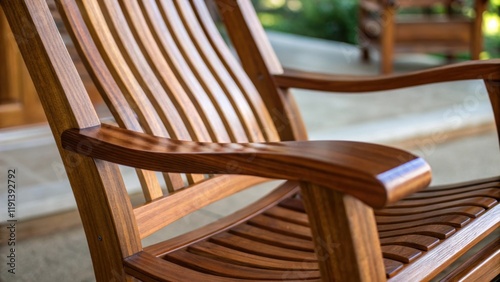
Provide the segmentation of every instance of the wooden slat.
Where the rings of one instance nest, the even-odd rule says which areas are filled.
[[[416,193],[400,201],[400,203],[404,203],[409,200],[424,199],[446,196],[451,196],[464,193],[472,192],[476,192],[490,189],[493,187],[500,188],[500,184],[497,182],[492,183],[485,183],[477,185],[473,185],[449,190],[434,191],[434,189],[426,189],[422,191]]]
[[[277,88],[273,80],[273,75],[278,74],[283,72],[282,67],[273,51],[271,46],[259,21],[250,1],[237,1],[215,0],[229,35],[237,52],[244,69],[260,93],[270,113],[281,140],[307,140],[307,135],[304,125],[293,97],[287,90]]]
[[[291,236],[289,236],[274,232],[261,228],[249,225],[239,225],[239,226],[232,228],[230,232],[238,235],[239,236],[249,238],[253,240],[273,245],[296,250],[306,251],[313,252],[314,248],[312,241]]]
[[[243,127],[239,120],[235,110],[220,85],[201,57],[201,54],[197,52],[196,48],[190,38],[171,0],[160,0],[157,5],[161,6],[160,11],[168,27],[170,33],[179,49],[189,66],[209,97],[222,120],[233,142],[248,142],[249,140],[246,135]],[[216,130],[224,130],[224,128],[219,128]]]
[[[211,141],[207,128],[204,123],[194,105],[184,90],[160,49],[150,30],[137,1],[120,1],[131,29],[138,41],[139,45],[143,52],[148,64],[152,67],[155,75],[158,79],[178,111],[183,121],[182,123],[172,124],[173,127],[181,127],[185,128],[189,131],[190,137],[183,135],[178,135],[178,138],[185,140],[206,141]],[[205,179],[203,175],[187,174],[188,183],[193,184]],[[163,100],[164,95],[158,95],[154,92],[152,93],[159,97],[159,101]],[[172,190],[177,190],[183,186],[173,187]]]
[[[248,176],[233,176],[225,175],[206,180],[198,184],[194,187],[175,193],[139,207],[135,208],[134,212],[139,229],[141,238],[148,236],[178,219],[188,214],[220,199],[224,198],[244,189],[263,182],[268,179]],[[182,205],[189,202],[194,204]],[[172,207],[177,207],[177,209],[172,209]]]
[[[384,224],[401,223],[423,219],[431,218],[433,217],[445,215],[454,214],[464,215],[470,217],[475,218],[484,213],[485,209],[480,207],[474,206],[463,206],[461,207],[455,207],[436,211],[430,212],[425,212],[418,214],[409,215],[401,216],[376,216],[376,220],[378,224]]]
[[[500,216],[500,205],[496,205],[483,215],[474,220],[448,239],[443,241],[432,250],[425,255],[425,259],[418,259],[414,262],[403,268],[394,279],[388,281],[420,281],[428,279],[434,276],[448,266],[461,255],[463,254],[475,244],[484,238],[493,231],[500,226],[498,219]],[[480,233],[476,232],[481,229]],[[435,263],[428,263],[430,262],[437,262]]]
[[[279,136],[272,119],[259,93],[230,50],[220,34],[207,8],[205,0],[192,0],[190,1],[204,31],[213,48],[232,77],[238,85],[245,96],[252,109],[254,115],[257,119],[257,121],[261,130],[264,134],[267,141],[279,141]]]
[[[500,273],[500,237],[485,246],[464,263],[455,269],[439,281],[441,281],[490,281],[494,281],[495,277]]]
[[[394,276],[397,272],[399,270],[404,267],[402,266],[405,265],[401,262],[384,258],[383,260],[385,268],[386,273],[388,278]]]
[[[384,258],[392,259],[393,260],[400,261],[407,264],[413,261],[417,258],[422,255],[422,252],[416,249],[408,247],[395,245],[385,245],[381,247]]]
[[[172,10],[174,4],[178,11],[179,16],[182,20],[182,24],[186,27],[186,31],[189,35],[191,40],[197,51],[201,56],[210,73],[212,73],[217,82],[221,87],[224,92],[218,95],[224,94],[228,99],[231,104],[231,108],[234,108],[239,121],[243,127],[248,140],[253,142],[264,141],[264,138],[253,112],[251,108],[240,89],[225,67],[220,60],[212,46],[206,37],[191,6],[188,1],[177,1],[165,0],[166,9]],[[226,110],[225,105],[221,105],[222,109]]]
[[[142,106],[145,100],[143,97],[136,97],[133,95],[128,95],[128,102],[133,104],[132,106],[142,110],[139,111],[139,116],[143,118],[142,127],[144,127],[146,131],[163,136],[168,136],[161,127],[155,124],[149,124],[147,121],[151,122],[157,118],[150,110],[147,105],[144,107]],[[143,185],[144,194],[147,199],[153,199],[162,196],[161,188],[156,179],[156,176],[151,172],[146,172],[138,171],[140,180]],[[124,106],[123,101],[116,100],[120,98],[112,97],[106,98],[112,101],[112,112],[119,115],[118,122],[129,125],[131,129],[140,130],[138,124],[130,121],[129,118],[122,118],[123,116],[130,115],[132,111],[127,111],[128,106]],[[64,19],[74,21],[73,23],[81,28],[85,25],[81,22],[76,21],[83,19],[75,13],[77,12],[68,9],[68,13],[72,13],[71,16],[65,16]],[[99,64],[103,58],[96,58],[98,61],[87,61],[87,63],[94,64]],[[96,66],[96,68],[105,69],[107,67],[100,66]],[[111,94],[116,93],[113,88]],[[89,53],[89,56],[97,56]],[[79,46],[79,48],[86,48],[83,46]],[[110,84],[105,83],[106,87]],[[74,3],[67,5],[76,5]],[[92,50],[89,51],[96,51],[96,49]],[[83,36],[89,35],[88,33]],[[79,38],[83,38],[81,35]],[[90,46],[92,49],[94,46]],[[119,52],[116,49],[115,52]]]
[[[295,250],[291,250],[286,248],[278,247],[274,245],[268,244],[238,236],[230,233],[223,233],[211,237],[209,241],[217,244],[223,246],[244,252],[265,257],[294,261],[317,261],[316,255],[314,253]]]
[[[207,126],[212,141],[225,142],[230,142],[231,139],[219,114],[205,90],[200,83],[197,77],[191,68],[174,39],[164,19],[160,10],[155,1],[149,0],[144,1],[139,1],[143,14],[154,37],[163,55],[168,61],[177,78],[193,103],[197,111],[200,115],[203,121]]]
[[[407,200],[401,201],[393,205],[388,206],[387,208],[403,208],[423,206],[427,206],[436,204],[441,203],[445,203],[457,200],[462,200],[469,199],[473,197],[490,197],[496,199],[500,199],[500,188],[490,188],[488,189],[482,189],[451,195],[447,195],[439,196],[441,195],[432,194],[432,198],[418,199]]]
[[[415,207],[405,208],[407,207],[393,207],[376,211],[376,215],[404,215],[419,214],[423,212],[426,212],[462,206],[476,206],[484,208],[488,208],[494,205],[498,202],[496,199],[488,197],[472,197],[468,198],[462,199],[457,200],[447,201],[443,203],[438,203]]]
[[[260,268],[282,270],[318,270],[318,264],[314,262],[303,262],[291,261],[269,258],[238,251],[205,241],[202,241],[192,246],[188,247],[188,251],[197,254],[218,259],[219,260],[246,266]]]
[[[397,236],[404,235],[416,234],[432,236],[441,239],[445,239],[447,238],[456,232],[456,230],[454,227],[447,225],[440,225],[434,224],[436,225],[426,225],[415,227],[390,231],[379,232],[379,237],[382,238]]]
[[[117,1],[112,0],[100,1],[100,8],[117,45],[122,51],[121,53],[150,102],[155,112],[157,112],[162,124],[169,131],[168,136],[174,138],[185,139],[189,136],[186,129],[182,124],[181,118],[177,110],[166,94],[162,86],[156,78],[138,46],[121,11]],[[165,174],[165,178],[167,185],[171,190],[178,189],[184,186],[181,176],[177,174]],[[154,193],[153,196],[147,195],[146,199],[151,200],[161,197],[163,194],[161,190],[149,188],[147,194]],[[94,10],[99,9],[97,2],[89,1],[89,3],[95,3]],[[152,107],[144,110],[153,111]]]
[[[305,279],[319,279],[319,271],[301,270],[272,270],[246,266],[221,261],[211,258],[212,257],[200,256],[183,250],[172,253],[166,256],[165,259],[193,269],[209,273],[233,278],[250,279],[260,280],[264,279],[269,280],[282,280],[286,281],[293,277]]]
[[[441,241],[434,237],[424,235],[410,234],[411,235],[396,236],[398,237],[380,238],[380,242],[382,246],[387,245],[401,245],[405,246],[410,247],[424,251],[429,251],[433,247],[437,245]]]
[[[307,214],[303,212],[298,212],[277,206],[270,209],[265,212],[264,214],[270,217],[272,217],[285,221],[305,226],[309,226],[308,217],[307,219]]]
[[[303,239],[311,239],[311,232],[310,228],[288,222],[280,220],[270,217],[262,215],[258,215],[247,222],[250,225],[255,226],[264,229],[272,231],[278,233]]]
[[[152,33],[149,29],[148,25],[141,11],[138,1],[120,1],[130,26],[143,52],[146,59],[168,94],[179,112],[190,133],[192,140],[199,141],[211,141],[208,131],[201,118],[171,68],[167,60],[163,55]]]
[[[157,244],[145,248],[146,251],[156,256],[160,256],[168,252],[175,251],[188,245],[208,238],[213,235],[233,227],[245,221],[280,201],[297,193],[298,189],[298,184],[290,181],[287,181],[279,186],[270,193],[252,205],[246,207],[226,217],[196,230]]]
[[[74,43],[94,82],[119,126],[138,131],[142,129],[135,117],[135,113],[128,104],[105,64],[103,59],[100,55],[96,46],[93,41],[86,40],[91,37],[89,32],[85,25],[81,16],[74,8],[76,3],[68,1],[57,1],[62,18],[68,27],[68,31],[72,37]],[[151,189],[146,189],[145,195],[146,199],[152,199],[161,195],[157,192],[161,189],[156,176],[153,172],[141,170],[137,170],[139,178],[143,187],[151,187]]]
[[[145,252],[139,252],[133,256],[126,258],[124,261],[125,272],[130,275],[132,275],[142,281],[150,282],[157,281],[202,281],[225,282],[239,281],[234,278],[220,277],[222,276],[208,274],[196,271],[165,260],[159,259]]]
[[[428,224],[443,224],[448,225],[459,228],[464,226],[471,221],[470,217],[463,215],[452,214],[450,215],[438,215],[433,217],[422,219],[414,220],[402,223],[393,223],[379,224],[377,227],[379,231],[388,231],[406,228],[415,227]]]
[[[100,1],[103,13],[108,20],[108,24],[118,45],[122,51],[124,57],[148,98],[172,138],[186,140],[191,138],[185,125],[186,119],[185,114],[181,116],[173,102],[170,100],[164,87],[160,82],[152,68],[142,51],[131,30],[117,0]],[[179,175],[170,175],[166,174],[166,179],[170,192],[184,187],[184,183]],[[193,179],[190,175],[189,179],[191,183],[202,180],[204,177],[201,174]],[[195,113],[190,115],[196,116]]]

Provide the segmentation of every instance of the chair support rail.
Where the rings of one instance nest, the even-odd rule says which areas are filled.
[[[427,84],[453,81],[474,79],[495,80],[500,80],[500,59],[484,61],[469,61],[406,74],[402,74],[375,76],[349,76],[309,72],[289,69],[285,69],[283,73],[274,75],[274,80],[277,86],[285,88],[299,88],[312,90],[338,92],[364,92],[388,90]]]
[[[404,151],[380,145],[345,141],[298,141],[263,143],[208,143],[174,140],[150,135],[103,124],[92,128],[67,130],[62,135],[62,144],[65,149],[87,156],[124,165],[143,169],[167,172],[225,174],[239,174],[300,181],[315,184],[349,194],[375,208],[379,208],[424,188],[429,184],[431,177],[430,168],[424,160]]]

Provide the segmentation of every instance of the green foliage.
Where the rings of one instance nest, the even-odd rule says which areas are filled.
[[[358,0],[252,0],[253,4],[264,27],[268,29],[314,37],[332,40],[354,44],[358,42]],[[500,31],[486,32],[485,28],[485,52],[481,56],[485,58],[500,57]],[[500,0],[489,0],[488,12],[485,12],[485,19],[495,17],[500,25]],[[454,7],[456,11],[473,17],[472,0],[466,0],[464,7]],[[445,13],[445,8],[438,5],[432,9],[432,13]],[[401,12],[406,13],[413,13],[412,8]]]
[[[286,32],[351,43],[355,44],[357,41],[357,1],[349,0],[252,0],[261,21],[265,28]]]

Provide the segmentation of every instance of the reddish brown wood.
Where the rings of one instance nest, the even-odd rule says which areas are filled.
[[[497,239],[488,244],[470,258],[464,263],[455,269],[440,281],[493,281],[500,271],[500,238]]]
[[[377,234],[373,210],[358,200],[349,195],[344,194],[308,183],[303,183],[301,189],[305,206],[313,232],[312,236],[318,260],[322,281],[382,281],[386,275],[382,261],[380,245]],[[338,232],[338,230],[348,230],[348,232]],[[355,234],[365,234],[363,237]]]
[[[360,92],[375,91],[393,89],[440,82],[473,79],[484,79],[493,80],[500,79],[500,58],[495,60],[466,62],[406,74],[366,77],[368,76],[351,76],[316,73],[286,69],[283,74],[278,74],[274,75],[274,80],[276,84],[282,87],[300,88],[323,91],[342,92]]]
[[[265,143],[257,144],[241,144],[205,143],[173,140],[130,131],[107,125],[80,130],[68,130],[62,134],[63,146],[68,150],[113,162],[145,169],[173,172],[232,174],[245,174],[273,178],[282,178],[320,184],[321,182],[326,187],[356,196],[374,207],[381,207],[427,186],[430,180],[428,165],[419,158],[403,151],[383,146],[352,142],[333,141]],[[228,163],[234,165],[234,169],[228,169]],[[401,159],[409,161],[401,163]]]
[[[298,87],[353,91],[380,90],[443,81],[478,78],[485,79],[497,121],[499,114],[499,60],[469,63],[401,76],[362,79],[349,77],[343,82],[330,76],[283,73],[248,0],[217,0],[244,67],[239,65],[217,32],[203,0],[155,0],[135,1],[113,0],[57,0],[63,17],[85,64],[120,128],[101,124],[75,67],[54,24],[44,0],[0,0],[38,90],[71,182],[81,215],[98,281],[141,279],[147,281],[237,281],[243,279],[266,281],[335,281],[382,280],[386,277],[407,281],[430,279],[498,227],[500,177],[434,188],[414,193],[429,184],[429,168],[421,159],[403,151],[378,145],[341,141],[296,141],[306,138],[297,110],[286,87]],[[300,194],[297,182],[287,181],[259,201],[225,218],[172,239],[144,248],[141,239],[187,214],[267,179],[256,176],[302,181]],[[137,168],[147,202],[133,209],[116,163]],[[471,272],[479,277],[492,267],[492,256],[485,255],[474,261]],[[154,171],[163,171],[170,192],[164,196]],[[178,173],[188,173],[186,183]],[[366,203],[374,207],[386,207],[374,211]]]

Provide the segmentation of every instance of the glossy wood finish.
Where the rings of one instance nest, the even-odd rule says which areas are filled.
[[[91,157],[129,166],[158,171],[227,174],[242,174],[281,179],[301,181],[319,185],[355,196],[373,207],[381,207],[394,202],[414,192],[426,187],[430,181],[429,167],[423,160],[403,151],[379,145],[342,141],[304,141],[269,143],[208,143],[179,141],[126,130],[107,125],[79,130],[67,130],[62,135],[63,147],[68,150]]]
[[[53,21],[45,1],[2,1],[1,3],[34,83],[45,111],[54,136],[59,136],[65,129],[90,127],[100,124],[81,80]],[[125,277],[122,259],[140,250],[140,241],[135,234],[137,230],[131,214],[130,201],[126,201],[126,192],[117,166],[103,161],[94,160],[70,153],[61,147],[60,138],[55,138],[76,199],[91,251],[96,278],[103,281]],[[120,222],[114,221],[117,216],[121,218]],[[113,200],[107,197],[112,195]]]
[[[352,196],[326,189],[310,183],[303,183],[302,188],[302,193],[311,228],[314,232],[313,239],[321,273],[322,281],[379,281],[384,280],[385,272],[381,256],[380,243],[377,236],[375,220],[373,210]],[[348,232],[338,232],[338,230],[345,230]],[[365,234],[360,237],[356,234]]]
[[[446,276],[440,281],[493,281],[495,277],[500,271],[500,238],[497,238],[477,252],[474,256],[461,265]]]
[[[486,61],[471,61],[460,63],[404,74],[377,76],[352,76],[317,73],[287,69],[281,74],[277,74],[273,76],[275,83],[281,87],[299,88],[322,91],[343,92],[359,92],[378,91],[408,87],[441,82],[474,79],[484,79],[490,81],[500,80],[500,58]]]
[[[499,60],[458,65],[408,75],[363,79],[314,75],[282,70],[248,0],[216,0],[241,61],[240,65],[218,32],[203,0],[152,0],[136,1],[114,0],[60,0],[57,4],[83,62],[113,115],[118,127],[101,124],[70,56],[66,50],[44,0],[0,0],[37,88],[66,168],[81,215],[98,281],[118,281],[138,279],[145,281],[297,281],[366,280],[370,279],[419,280],[431,278],[498,227],[500,178],[422,190],[430,180],[429,168],[421,159],[403,151],[378,145],[341,141],[304,142],[306,135],[288,88],[295,87],[352,92],[402,87],[434,82],[476,78],[485,79],[496,117],[499,122]],[[279,178],[288,180],[257,202],[207,226],[145,248],[140,240],[191,212],[268,179]],[[133,209],[117,164],[135,167],[143,187],[145,202]],[[480,259],[472,264],[475,273],[482,273]],[[33,31],[34,37],[21,36],[25,30]],[[156,171],[163,172],[164,180],[156,178]]]

